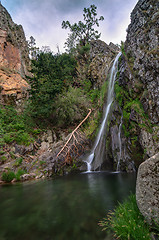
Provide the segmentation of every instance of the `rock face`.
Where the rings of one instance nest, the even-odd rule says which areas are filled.
[[[28,68],[30,63],[28,51],[27,44],[22,26],[16,24],[12,21],[11,17],[4,7],[0,3],[0,104],[15,104],[19,107],[22,103],[24,99],[28,97],[27,90],[29,89],[29,85],[24,79],[28,72]]]
[[[100,40],[95,40],[91,42],[90,57],[90,63],[88,71],[89,76],[92,80],[95,88],[101,87],[101,86],[106,79],[108,74],[108,72],[111,66],[112,61],[119,50],[116,45],[111,45],[111,47],[104,42]]]
[[[131,60],[132,62],[133,72],[135,72],[135,76],[140,83],[143,84],[143,87],[145,94],[142,99],[142,102],[145,110],[148,114],[150,118],[152,123],[158,123],[159,119],[159,63],[158,59],[159,55],[159,46],[158,42],[159,34],[159,12],[158,14],[159,5],[158,1],[152,0],[140,0],[133,11],[131,15],[131,23],[128,28],[127,40],[126,41],[125,48],[129,63]],[[135,87],[135,78],[132,82],[133,89]]]
[[[159,17],[158,11],[159,5],[158,1],[152,0],[139,0],[131,14],[131,22],[128,28],[126,41],[122,48],[123,55],[119,60],[119,71],[117,75],[117,80],[115,86],[115,98],[112,115],[110,121],[108,136],[106,145],[109,146],[107,154],[107,158],[113,160],[115,169],[119,158],[119,143],[118,139],[119,127],[122,119],[122,124],[120,138],[121,136],[121,149],[120,170],[127,171],[135,170],[143,161],[159,152],[159,73],[159,63],[158,59],[159,53],[158,41]]]
[[[159,217],[159,153],[158,153],[141,164],[138,171],[137,181],[136,190],[136,198],[139,209],[143,215],[150,224],[155,223],[152,221],[158,221]]]
[[[91,82],[93,88],[100,88],[106,79],[111,66],[112,61],[115,57],[116,54],[119,50],[116,45],[111,44],[111,46],[108,45],[104,42],[100,40],[95,40],[90,42],[90,51],[86,52],[83,57],[84,58],[79,59],[77,64],[78,80],[79,82],[83,82],[83,80],[85,80],[89,79]]]

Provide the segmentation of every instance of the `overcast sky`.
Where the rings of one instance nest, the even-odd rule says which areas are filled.
[[[62,52],[63,51],[64,43],[67,37],[68,31],[61,28],[61,24],[63,20],[69,20],[72,24],[80,20],[83,20],[82,16],[84,7],[88,7],[92,4],[95,4],[97,7],[98,16],[104,16],[104,21],[100,22],[100,26],[98,30],[101,34],[101,40],[105,41],[108,45],[111,40],[111,42],[120,44],[121,40],[125,41],[126,34],[126,30],[130,21],[130,14],[135,6],[138,0],[74,0],[1,0],[2,4],[8,11],[12,17],[14,22],[23,26],[27,40],[32,36],[36,39],[37,46],[41,48],[43,46],[50,46],[53,52],[57,52],[57,44]]]

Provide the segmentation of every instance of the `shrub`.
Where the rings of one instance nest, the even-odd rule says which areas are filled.
[[[63,94],[60,94],[57,99],[55,103],[55,107],[54,112],[57,125],[62,127],[71,125],[73,123],[78,122],[84,118],[88,112],[89,104],[87,97],[86,97],[81,89],[77,88],[70,87],[68,90],[69,91],[64,91]]]
[[[9,172],[4,172],[2,173],[2,177],[1,177],[3,181],[7,182],[11,182],[15,177],[15,173],[11,171],[7,171]]]
[[[13,106],[5,106],[5,107],[0,105],[0,147],[5,145],[5,143],[9,144],[15,141],[16,143],[25,145],[29,145],[33,140],[32,136],[36,136],[38,134],[38,130],[34,133],[35,124],[29,115],[28,109],[23,112],[22,114],[18,114]]]
[[[27,172],[25,170],[19,169],[16,174],[15,176],[17,181],[21,181],[20,180],[21,175],[25,174]]]
[[[18,158],[17,158],[14,164],[14,166],[18,167],[19,166],[22,164],[23,159],[24,158],[20,157]]]

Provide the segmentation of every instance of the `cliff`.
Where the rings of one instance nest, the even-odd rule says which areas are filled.
[[[5,8],[0,4],[0,104],[14,104],[18,107],[22,105],[23,100],[28,97],[27,91],[29,88],[29,84],[25,81],[25,77],[28,73],[28,69],[30,64],[27,44],[24,32],[22,26],[18,25],[13,22],[11,17]]]
[[[157,1],[149,0],[140,0],[135,7],[131,14],[131,22],[128,28],[126,41],[122,48],[122,56],[119,60],[119,71],[117,75],[117,80],[115,86],[115,95],[114,110],[110,121],[107,144],[107,145],[112,147],[107,152],[106,159],[111,159],[114,163],[114,168],[116,168],[117,162],[120,161],[120,169],[126,171],[133,171],[147,158],[151,157],[159,151],[159,93],[159,65],[158,58],[159,54],[158,41],[159,18]],[[119,141],[118,139],[119,127],[122,120],[121,137],[121,142],[122,150],[120,160],[119,157]]]

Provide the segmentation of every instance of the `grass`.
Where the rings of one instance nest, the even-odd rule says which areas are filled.
[[[145,222],[144,218],[140,212],[138,208],[136,203],[136,199],[135,195],[131,195],[124,203],[118,205],[114,211],[115,212],[110,212],[107,217],[102,221],[99,224],[103,229],[104,230],[112,231],[117,239],[126,240],[150,240],[151,230],[149,225]],[[156,225],[156,229],[159,229],[159,225],[157,223]]]

